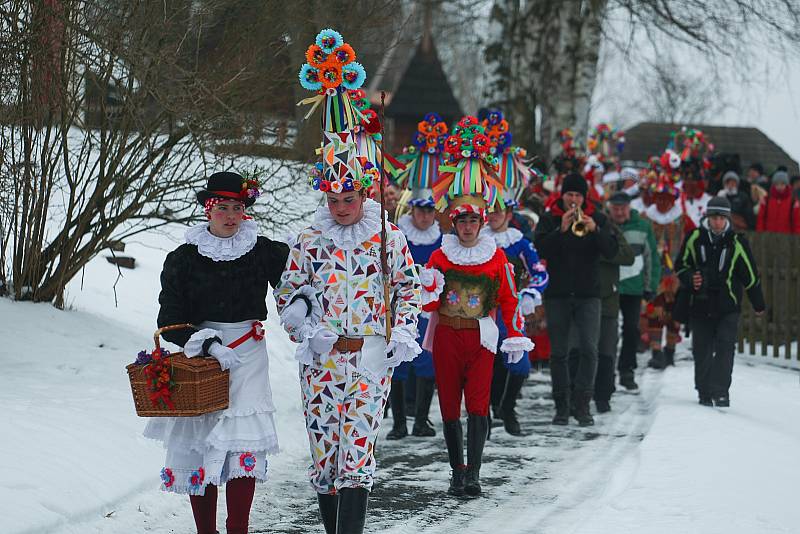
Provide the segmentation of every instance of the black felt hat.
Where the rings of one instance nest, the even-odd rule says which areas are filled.
[[[198,202],[202,205],[210,198],[220,198],[228,200],[236,200],[242,202],[247,208],[255,203],[256,197],[248,195],[248,190],[242,186],[247,182],[240,174],[232,172],[218,172],[209,176],[206,188],[199,191],[196,194]]]

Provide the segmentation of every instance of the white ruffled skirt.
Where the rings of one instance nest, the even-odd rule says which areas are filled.
[[[242,363],[230,371],[230,400],[228,409],[194,417],[164,418],[151,418],[145,427],[144,436],[162,442],[167,451],[165,465],[161,472],[161,488],[166,491],[203,496],[207,484],[221,485],[234,478],[252,477],[261,482],[267,481],[268,470],[267,455],[278,452],[278,439],[273,417],[274,408],[269,380],[268,357],[265,339],[258,341],[251,338],[234,349],[242,358]],[[252,320],[238,323],[203,322],[199,327],[216,329],[225,346],[250,331]]]

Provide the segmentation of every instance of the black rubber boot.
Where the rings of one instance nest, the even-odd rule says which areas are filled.
[[[662,370],[666,367],[666,362],[664,354],[660,349],[652,349],[652,354],[651,358],[648,362],[648,367],[658,370]]]
[[[490,394],[491,412],[495,419],[502,419],[501,414],[501,404],[505,390],[508,371],[503,362],[503,355],[495,356]]]
[[[392,429],[387,435],[387,440],[398,440],[408,436],[408,432],[406,424],[406,417],[404,393],[404,382],[400,380],[392,381],[391,387],[390,398],[391,409],[393,420],[393,425]]]
[[[730,400],[729,395],[725,394],[726,395],[714,396],[713,401],[714,406],[719,407],[730,407]]]
[[[507,380],[505,391],[501,405],[501,409],[500,413],[507,433],[514,436],[523,436],[515,411],[518,396],[527,376],[509,373]]]
[[[415,420],[412,431],[413,436],[424,437],[436,436],[436,432],[428,418],[430,406],[434,391],[435,379],[431,378],[423,378],[418,376],[416,379],[416,399]]]
[[[665,366],[674,366],[675,347],[665,347],[663,351],[664,355],[664,360]]]
[[[594,425],[594,420],[590,411],[590,402],[593,395],[592,392],[581,391],[574,394],[573,399],[575,403],[574,417],[578,422],[580,426],[589,426]]]
[[[450,485],[447,493],[457,496],[464,496],[465,471],[463,447],[463,432],[460,420],[454,420],[443,422],[443,432],[447,449],[449,462],[452,470]]]
[[[595,399],[595,403],[596,409],[598,413],[606,413],[611,411],[610,401],[603,399]]]
[[[555,404],[556,413],[553,419],[552,423],[556,425],[568,425],[570,413],[570,399],[568,394],[554,394],[553,397]]]
[[[464,491],[468,495],[473,496],[477,496],[481,494],[480,478],[480,469],[483,451],[487,437],[489,424],[489,420],[487,416],[468,414],[468,420],[467,443],[467,457],[468,463],[466,471]]]
[[[320,513],[326,534],[336,534],[337,517],[338,509],[338,494],[325,494],[317,493]]]
[[[365,524],[369,491],[364,488],[343,488],[339,490],[338,503],[338,509],[336,527],[336,534],[363,534]]]
[[[701,395],[703,394],[699,395],[699,404],[705,406],[713,406],[712,397],[708,395]]]
[[[629,392],[638,391],[639,388],[637,384],[634,379],[634,372],[626,373],[620,375],[619,383],[623,387]]]

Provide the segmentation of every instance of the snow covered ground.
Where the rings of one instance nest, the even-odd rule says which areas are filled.
[[[665,372],[641,371],[642,395],[616,394],[612,413],[598,416],[595,428],[552,427],[547,376],[538,372],[526,386],[520,408],[526,438],[512,438],[497,426],[486,449],[483,472],[487,496],[476,501],[453,500],[444,495],[448,474],[441,433],[432,439],[409,438],[400,442],[380,441],[378,481],[371,504],[372,533],[449,532],[467,526],[471,532],[602,533],[614,531],[712,533],[797,532],[800,510],[793,503],[793,493],[800,476],[800,379],[797,371],[741,361],[735,369],[730,410],[700,407],[692,387],[692,361],[684,360]],[[105,533],[140,532],[189,534],[194,531],[187,497],[161,493],[157,488],[164,450],[140,436],[145,420],[136,417],[124,368],[142,348],[151,348],[157,306],[158,276],[165,253],[181,241],[182,229],[173,227],[164,233],[143,235],[124,252],[136,257],[137,269],[124,271],[117,285],[117,308],[112,289],[118,271],[102,257],[94,260],[68,290],[69,311],[57,311],[48,305],[0,301],[3,347],[0,351],[0,453],[0,520],[3,533]],[[319,532],[315,502],[305,476],[308,454],[292,347],[271,314],[267,327],[272,360],[270,367],[283,453],[271,459],[271,481],[257,489],[252,526],[253,532]],[[220,499],[219,526],[224,525],[224,499]]]

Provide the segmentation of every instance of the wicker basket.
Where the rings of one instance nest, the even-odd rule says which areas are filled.
[[[141,417],[190,417],[225,409],[229,406],[229,371],[223,371],[216,359],[197,357],[189,358],[180,353],[174,353],[170,355],[172,370],[172,377],[176,386],[170,391],[174,410],[162,405],[154,406],[149,397],[148,387],[143,365],[130,364],[126,367],[129,377],[137,415]],[[154,333],[155,349],[160,348],[160,335],[165,331],[194,327],[188,324],[164,326]]]

